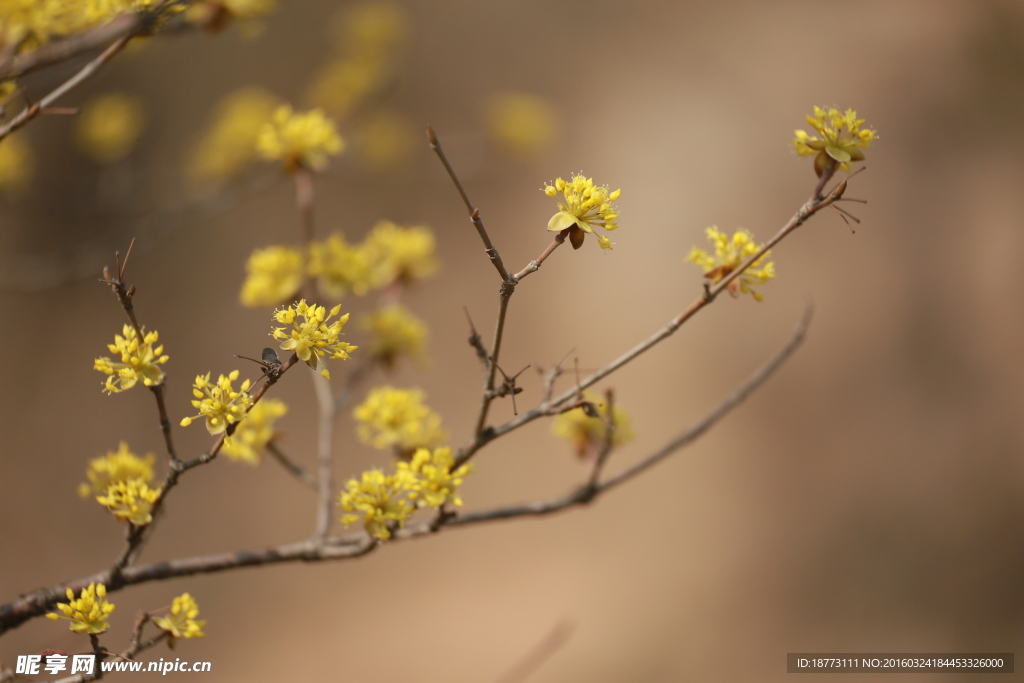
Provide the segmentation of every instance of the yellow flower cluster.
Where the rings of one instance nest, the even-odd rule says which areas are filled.
[[[472,464],[465,464],[452,471],[454,458],[449,447],[445,446],[431,450],[424,448],[417,449],[410,462],[397,462],[397,469],[407,469],[415,476],[410,488],[409,498],[421,505],[437,508],[449,503],[462,507],[463,503],[458,491],[465,478],[472,470]]]
[[[484,110],[485,126],[489,136],[505,151],[517,159],[530,160],[551,146],[557,134],[556,116],[552,107],[546,100],[533,95],[517,92],[500,92],[492,95],[486,102]]]
[[[346,117],[382,90],[391,79],[399,47],[404,42],[409,31],[409,20],[405,10],[397,4],[389,2],[368,2],[345,9],[337,18],[338,47],[336,56],[315,76],[309,90],[309,101],[339,117]]]
[[[609,191],[607,186],[596,186],[592,179],[580,174],[574,174],[568,182],[559,177],[555,182],[544,187],[543,192],[551,198],[561,193],[565,201],[558,204],[559,210],[549,221],[547,230],[558,232],[569,230],[568,236],[574,249],[578,249],[583,243],[585,234],[595,234],[601,249],[611,249],[613,244],[607,236],[595,233],[594,228],[601,227],[610,231],[618,227],[616,220],[619,214],[611,202],[619,199],[622,190]]]
[[[278,99],[265,90],[255,87],[246,87],[235,91],[223,98],[215,108],[210,125],[194,148],[189,166],[189,174],[197,183],[220,182],[235,175],[257,157],[256,143],[261,131],[279,104]]]
[[[189,639],[194,638],[201,638],[206,635],[202,630],[208,621],[197,619],[199,612],[198,605],[188,592],[173,599],[170,611],[166,616],[152,618],[154,623],[169,634],[169,645],[173,647],[175,640],[181,638]]]
[[[353,415],[357,423],[357,430],[361,440],[372,447],[381,450],[394,449],[399,456],[408,456],[420,448],[432,448],[443,442],[446,436],[441,427],[441,417],[424,404],[425,393],[418,389],[398,389],[388,385],[372,389],[362,404],[355,408]]]
[[[81,32],[106,21],[121,13],[151,10],[161,4],[159,0],[0,0],[0,41],[7,50],[29,51],[52,40]],[[182,7],[177,3],[172,3],[163,10],[168,14],[181,11]]]
[[[386,474],[378,469],[362,473],[360,479],[350,479],[340,497],[340,504],[345,513],[341,520],[346,526],[357,522],[362,514],[365,530],[379,540],[390,540],[394,528],[401,528],[417,509],[424,507],[439,508],[448,502],[461,507],[462,501],[457,490],[471,471],[471,465],[464,465],[452,471],[454,459],[448,446],[431,451],[425,448],[418,449],[410,462],[397,462],[394,473]]]
[[[365,249],[360,245],[349,245],[341,233],[333,233],[325,241],[313,243],[310,249],[310,274],[318,279],[323,291],[333,297],[339,297],[351,291],[359,296],[369,291],[371,284],[371,265]]]
[[[299,249],[287,246],[271,246],[253,251],[245,266],[247,277],[243,284],[240,298],[243,305],[249,307],[274,306],[284,301],[291,301],[301,288],[304,274],[302,253]]]
[[[282,400],[271,398],[263,398],[251,408],[246,417],[238,426],[232,436],[222,448],[222,452],[232,460],[246,462],[254,466],[259,464],[262,453],[268,443],[274,439],[277,434],[274,428],[274,422],[288,412],[288,407]]]
[[[307,305],[304,299],[296,305],[287,307],[276,311],[274,317],[277,322],[290,326],[290,331],[285,327],[275,328],[271,334],[274,338],[283,341],[279,348],[292,351],[311,368],[321,368],[320,372],[323,377],[329,379],[329,372],[322,364],[322,358],[347,359],[350,353],[359,347],[338,340],[340,335],[351,314],[345,314],[332,323],[328,324],[329,319],[339,314],[341,308],[340,304],[331,309],[329,314],[324,306]]]
[[[106,456],[90,460],[86,475],[90,483],[83,483],[79,485],[79,493],[82,498],[99,495],[105,493],[111,484],[137,479],[147,483],[151,482],[154,476],[154,469],[155,455],[147,454],[144,458],[140,458],[130,451],[127,442],[121,441],[117,451],[108,451]]]
[[[16,194],[24,189],[32,175],[34,167],[32,152],[31,148],[23,137],[16,135],[12,135],[7,137],[0,142],[0,188],[12,194]]]
[[[597,407],[598,417],[588,416],[582,407],[559,414],[552,423],[552,433],[569,441],[577,455],[584,458],[595,457],[600,449],[607,443],[608,405],[595,395],[587,391],[583,397]],[[615,428],[611,443],[612,447],[627,443],[635,437],[630,416],[620,405],[615,404],[612,410],[612,418]]]
[[[195,418],[205,416],[208,432],[213,435],[225,432],[229,425],[240,421],[245,418],[247,411],[254,401],[248,391],[251,380],[245,380],[236,392],[232,383],[238,379],[239,371],[235,369],[226,376],[221,374],[215,384],[210,381],[210,373],[197,376],[193,386],[193,395],[196,399],[191,401],[193,407],[199,410],[199,415],[182,419],[181,426],[189,426]]]
[[[164,376],[159,364],[165,364],[170,357],[163,355],[163,345],[153,346],[158,342],[159,336],[157,331],[145,333],[141,341],[132,326],[125,324],[123,328],[123,335],[115,335],[115,343],[107,346],[111,353],[120,355],[121,361],[113,361],[107,357],[96,358],[93,368],[109,376],[103,387],[108,394],[124,391],[132,388],[140,379],[146,387],[162,384]]]
[[[125,94],[117,93],[99,97],[85,105],[80,116],[77,120],[77,143],[81,150],[101,164],[109,164],[127,157],[143,129],[144,116],[141,100]]]
[[[397,284],[406,285],[417,279],[429,276],[437,271],[436,242],[430,229],[423,226],[401,227],[389,221],[379,221],[361,244],[349,244],[340,233],[333,233],[325,241],[310,244],[308,264],[304,264],[302,252],[298,247],[275,246],[254,250],[246,265],[247,276],[241,292],[241,302],[248,307],[271,306],[291,301],[300,289],[304,274],[317,278],[320,286],[328,296],[339,297],[350,292],[361,296],[373,289],[381,289]]]
[[[693,246],[690,255],[684,260],[691,261],[705,270],[705,278],[713,282],[717,283],[737,269],[745,259],[757,252],[759,247],[748,230],[738,229],[731,238],[718,230],[716,225],[706,229],[708,240],[716,247],[714,256],[702,249]],[[729,283],[728,291],[734,298],[740,293],[750,293],[758,302],[764,297],[752,287],[763,284],[775,277],[774,263],[769,260],[771,253],[769,249],[740,275]]]
[[[143,478],[134,478],[123,481],[117,481],[108,486],[104,495],[97,496],[96,500],[105,507],[120,521],[126,521],[136,526],[144,526],[152,521],[152,508],[160,495],[161,489],[151,489]]]
[[[802,130],[796,130],[793,144],[797,153],[802,156],[815,155],[814,167],[817,175],[821,176],[825,169],[830,165],[839,170],[849,171],[849,161],[863,161],[865,157],[862,148],[868,147],[876,137],[876,132],[869,128],[861,128],[865,120],[857,118],[856,110],[851,109],[841,112],[834,106],[827,109],[815,106],[813,115],[807,115],[807,121],[821,137],[813,136]]]
[[[389,221],[379,221],[367,236],[364,245],[371,267],[371,281],[374,287],[386,287],[396,282],[404,284],[430,276],[436,272],[438,265],[435,254],[436,245],[433,233],[428,228],[421,226],[401,227]]]
[[[77,633],[96,634],[105,632],[110,627],[106,619],[116,607],[105,599],[106,589],[104,584],[91,583],[88,587],[82,589],[77,600],[69,587],[66,592],[69,603],[57,603],[56,606],[62,614],[50,613],[46,616],[52,620],[66,619],[70,620],[70,630]]]
[[[321,170],[326,166],[328,156],[338,155],[343,149],[344,144],[333,123],[324,114],[322,110],[316,109],[304,113],[294,112],[290,105],[282,105],[275,110],[270,121],[261,128],[256,143],[257,152],[266,159],[281,161],[287,171],[294,171],[301,167],[312,170]]]
[[[370,353],[372,357],[378,360],[386,367],[391,368],[399,356],[406,356],[418,360],[423,359],[423,348],[427,333],[426,325],[400,304],[392,304],[376,311],[362,318],[363,328],[371,333]]]

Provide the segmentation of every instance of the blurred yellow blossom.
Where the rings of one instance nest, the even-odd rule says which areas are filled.
[[[714,256],[702,249],[693,246],[690,255],[684,260],[692,262],[705,270],[705,278],[716,284],[737,269],[745,259],[757,252],[760,248],[748,230],[742,229],[737,230],[730,239],[728,235],[719,231],[715,225],[706,229],[708,240],[716,247]],[[774,263],[770,261],[771,252],[769,249],[738,277],[730,282],[727,289],[734,298],[740,293],[750,293],[758,302],[764,297],[752,287],[763,284],[775,277]]]
[[[241,421],[230,439],[226,442],[221,451],[233,461],[246,462],[254,466],[259,464],[263,450],[277,435],[273,423],[288,412],[288,407],[282,400],[271,398],[264,398],[252,406],[245,418]]]
[[[198,605],[189,593],[185,593],[173,599],[170,611],[166,616],[152,618],[153,622],[160,628],[169,633],[169,644],[172,648],[176,639],[183,638],[187,639],[204,637],[205,633],[201,631],[208,621],[197,619],[199,612]]]
[[[31,149],[24,137],[15,134],[0,140],[0,188],[12,193],[16,193],[24,189],[31,177],[34,169],[34,163]]]
[[[253,398],[248,392],[251,380],[245,380],[236,392],[232,383],[238,379],[239,371],[235,370],[226,375],[219,375],[216,383],[210,382],[210,373],[197,376],[193,386],[193,395],[196,399],[191,401],[193,407],[199,410],[198,416],[182,418],[181,426],[188,426],[197,417],[205,416],[208,432],[213,435],[225,432],[229,425],[240,421],[245,417],[246,412],[253,402]]]
[[[146,454],[145,458],[140,458],[130,451],[128,445],[125,441],[120,441],[118,451],[108,451],[106,456],[90,460],[86,475],[90,482],[79,484],[79,495],[83,498],[94,496],[104,493],[111,484],[132,479],[139,479],[147,483],[152,481],[154,474],[153,466],[156,458],[153,454]]]
[[[420,448],[432,448],[441,444],[446,436],[441,427],[441,417],[424,404],[425,393],[418,389],[398,389],[388,385],[372,389],[363,403],[356,407],[353,413],[360,439],[369,446],[380,450],[393,449],[402,457],[410,455]]]
[[[120,355],[120,362],[105,357],[97,358],[94,362],[94,369],[109,375],[103,387],[108,394],[124,391],[131,388],[140,380],[147,386],[154,386],[163,382],[164,375],[159,365],[167,362],[170,358],[163,354],[163,345],[154,346],[159,338],[158,331],[144,332],[142,340],[138,339],[135,329],[126,323],[123,328],[123,335],[115,335],[115,343],[107,346],[111,353]]]
[[[211,123],[206,132],[196,145],[189,167],[191,176],[199,182],[225,179],[239,172],[257,156],[256,143],[260,132],[280,103],[272,94],[258,87],[246,87],[233,92],[221,100],[214,111]]]
[[[358,156],[374,171],[386,171],[397,167],[407,161],[415,148],[417,140],[412,123],[405,117],[391,111],[377,111],[361,119],[356,131]]]
[[[388,368],[392,367],[399,356],[406,356],[416,360],[422,360],[424,343],[427,335],[426,325],[400,304],[392,304],[367,315],[362,318],[362,327],[371,333],[372,337],[369,350],[372,357],[380,361]]]
[[[84,31],[108,20],[120,13],[160,9],[162,13],[158,20],[184,9],[180,3],[163,3],[159,0],[0,0],[0,40],[6,50],[23,52],[32,50],[52,40]]]
[[[415,511],[413,504],[406,497],[416,482],[416,476],[406,468],[387,475],[377,469],[363,472],[359,480],[350,478],[340,496],[340,504],[345,513],[340,520],[347,526],[354,523],[363,515],[365,528],[370,535],[380,540],[389,540],[392,534],[389,523],[400,528]]]
[[[414,280],[423,278],[433,274],[439,268],[435,253],[436,249],[434,236],[430,229],[422,226],[400,227],[389,221],[380,221],[366,237],[365,245],[372,263],[372,279],[376,287],[385,287],[396,282],[407,284]]]
[[[861,148],[867,148],[875,138],[877,133],[871,128],[861,128],[865,119],[858,119],[855,109],[847,109],[844,113],[834,107],[825,108],[815,106],[812,115],[807,116],[808,123],[817,131],[821,138],[809,134],[802,130],[796,130],[793,144],[797,153],[802,156],[815,155],[814,167],[817,175],[821,176],[827,166],[832,165],[839,170],[849,171],[849,162],[865,160],[865,156]]]
[[[242,305],[249,307],[272,307],[294,299],[301,289],[304,275],[303,255],[298,248],[286,246],[271,246],[266,248],[253,250],[245,266],[247,275],[242,287],[240,298]]]
[[[126,521],[136,526],[143,526],[149,524],[152,520],[152,506],[160,496],[161,488],[151,489],[145,480],[140,478],[135,478],[116,482],[109,485],[104,494],[96,497],[97,502],[105,507],[120,521]]]
[[[485,127],[488,134],[504,151],[520,159],[529,160],[535,157],[541,152],[550,147],[555,138],[557,129],[556,118],[553,108],[546,100],[530,94],[509,91],[492,94],[486,101],[484,108]]]
[[[445,446],[431,450],[424,448],[417,449],[409,463],[399,462],[396,467],[400,470],[406,468],[416,476],[409,498],[430,507],[440,508],[448,502],[461,507],[463,503],[458,491],[465,478],[472,470],[472,463],[465,464],[452,471],[454,458],[449,447]]]
[[[66,595],[69,600],[68,604],[57,602],[56,607],[62,614],[50,613],[46,616],[51,620],[66,619],[70,620],[70,630],[77,633],[97,634],[105,632],[109,627],[107,619],[110,613],[114,611],[115,606],[106,600],[106,588],[104,584],[90,583],[88,587],[82,589],[77,600],[71,588],[66,589]]]
[[[407,11],[398,3],[379,0],[360,3],[347,7],[338,13],[334,21],[340,47],[349,53],[360,54],[389,52],[405,41],[410,31],[410,21]]]
[[[336,116],[343,118],[350,114],[368,99],[371,94],[380,88],[387,74],[386,65],[377,59],[340,59],[327,63],[315,77],[309,88],[308,99],[312,104]]]
[[[594,228],[601,227],[610,231],[618,227],[616,220],[619,214],[611,202],[619,199],[622,190],[609,191],[607,186],[596,186],[592,179],[580,174],[574,174],[568,182],[559,177],[553,184],[546,185],[543,190],[547,196],[554,197],[561,192],[566,202],[558,202],[559,210],[549,221],[547,230],[558,232],[569,229],[568,237],[574,249],[578,249],[583,243],[586,233],[595,234],[601,249],[611,249],[613,244],[607,236],[595,233]]]
[[[344,149],[344,144],[334,125],[319,108],[306,112],[294,112],[290,106],[282,105],[275,110],[270,121],[261,128],[257,141],[257,150],[265,159],[281,161],[286,170],[293,171],[300,167],[315,170],[321,170],[326,166],[328,156],[338,155]]]
[[[371,266],[366,249],[361,246],[349,245],[341,233],[333,233],[325,241],[313,243],[310,248],[310,274],[318,279],[325,293],[333,297],[340,297],[350,291],[358,295],[366,294],[371,285]]]
[[[596,406],[597,416],[589,416],[582,407],[559,414],[552,423],[552,433],[569,441],[578,456],[587,458],[596,456],[607,440],[607,431],[608,409],[607,402],[590,392],[585,392],[584,399]],[[612,410],[612,418],[615,428],[611,446],[618,446],[629,442],[635,437],[630,416],[620,405],[615,404]]]
[[[327,358],[344,360],[349,358],[349,354],[359,347],[338,340],[350,316],[348,312],[332,323],[326,323],[329,319],[339,314],[341,308],[340,304],[331,309],[329,314],[324,306],[308,305],[304,299],[297,304],[276,311],[274,317],[277,322],[290,326],[290,331],[285,327],[275,328],[271,334],[274,338],[282,341],[280,349],[293,351],[311,368],[321,368],[320,373],[323,377],[329,379],[329,372],[322,364],[322,359]],[[296,321],[301,317],[302,322]]]
[[[143,129],[144,123],[143,105],[140,99],[123,93],[112,93],[94,99],[84,105],[81,113],[76,122],[76,138],[79,148],[97,162],[105,164],[118,161],[126,157],[131,151]]]

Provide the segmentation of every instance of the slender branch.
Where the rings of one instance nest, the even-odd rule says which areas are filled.
[[[580,381],[574,387],[501,425],[478,433],[475,439],[460,450],[453,467],[458,467],[470,460],[477,451],[489,442],[541,417],[556,414],[564,403],[577,397],[580,391],[592,385],[614,372],[671,335],[696,313],[714,301],[737,278],[770,249],[820,211],[842,198],[847,186],[845,178],[824,198],[813,198],[806,202],[772,238],[728,275],[713,285],[705,283],[703,294],[682,312],[653,334],[611,362]]]
[[[333,458],[333,436],[337,411],[335,399],[329,381],[313,370],[313,381],[319,407],[318,440],[317,445],[318,475],[318,500],[316,532],[317,538],[326,538],[333,518],[334,505]]]
[[[532,673],[566,644],[574,629],[572,622],[563,619],[556,623],[552,630],[539,642],[519,661],[510,669],[498,679],[498,683],[520,683],[527,680]]]
[[[65,596],[65,590],[79,591],[90,583],[105,583],[108,593],[132,585],[158,580],[288,562],[309,562],[351,559],[365,555],[381,546],[373,539],[361,534],[341,537],[318,538],[275,547],[172,560],[126,567],[117,572],[110,570],[24,595],[12,602],[0,607],[0,634],[44,613]],[[396,531],[392,542],[431,535],[447,528],[522,517],[546,515],[591,502],[604,492],[634,477],[701,435],[762,384],[798,347],[805,337],[810,315],[809,310],[790,339],[777,353],[724,401],[700,421],[637,464],[620,472],[594,487],[584,485],[560,497],[501,507],[425,522]]]
[[[435,152],[463,200],[470,216],[471,221],[476,229],[485,247],[485,251],[504,282],[509,282],[511,278],[509,273],[505,267],[497,250],[492,243],[481,219],[479,210],[474,207],[447,158],[433,129],[428,126],[427,135],[431,149]]]
[[[112,58],[125,47],[135,33],[129,33],[119,38],[107,48],[97,57],[84,66],[81,70],[37,102],[25,107],[21,112],[5,124],[0,127],[0,140],[23,126],[44,111],[61,97],[69,92],[100,69]]]
[[[297,464],[291,461],[272,439],[266,446],[266,451],[270,453],[277,462],[300,481],[315,490],[318,490],[317,478]]]
[[[495,381],[509,301],[514,290],[514,285],[503,283],[500,294],[498,315],[491,347],[492,351],[484,385],[481,401],[481,405],[478,415],[474,432],[475,438],[479,439],[483,433],[490,404],[494,397]]]
[[[531,261],[521,270],[513,276],[516,283],[520,282],[524,278],[531,273],[536,272],[552,252],[562,244],[563,244],[570,229],[566,229],[558,233],[551,242],[541,253],[537,258]]]

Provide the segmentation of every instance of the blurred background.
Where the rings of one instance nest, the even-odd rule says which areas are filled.
[[[562,623],[572,626],[567,640],[530,681],[783,680],[788,652],[1024,652],[1024,468],[1022,464],[1022,274],[1024,187],[1024,9],[1019,2],[794,2],[660,3],[442,0],[385,5],[392,18],[378,72],[359,74],[359,37],[347,28],[364,4],[308,0],[213,35],[196,32],[158,38],[130,50],[61,102],[83,116],[43,116],[14,137],[31,157],[32,176],[10,181],[0,203],[0,304],[5,312],[0,475],[1,599],[107,568],[123,546],[123,530],[101,507],[75,495],[88,461],[128,441],[136,453],[165,453],[152,401],[143,389],[106,397],[92,363],[123,325],[123,313],[97,276],[136,237],[128,274],[140,318],[166,345],[171,422],[191,413],[189,383],[197,373],[229,371],[267,344],[271,310],[239,305],[245,262],[253,248],[301,241],[292,184],[268,163],[222,168],[200,158],[225,97],[246,86],[301,107],[321,103],[334,115],[349,147],[317,180],[317,231],[359,241],[380,218],[433,228],[442,269],[403,298],[430,327],[429,364],[403,363],[369,383],[423,388],[457,446],[469,437],[478,404],[480,377],[462,307],[490,337],[499,286],[455,191],[423,141],[422,126],[434,125],[509,268],[521,268],[545,246],[555,202],[538,191],[547,181],[579,171],[622,191],[614,251],[560,249],[512,298],[502,366],[550,367],[574,347],[582,369],[598,368],[660,327],[700,293],[701,271],[683,260],[711,224],[768,239],[808,197],[816,181],[810,159],[794,155],[790,140],[814,105],[853,107],[879,135],[846,195],[870,201],[848,207],[864,221],[854,232],[832,211],[820,214],[773,252],[778,277],[762,288],[764,302],[724,297],[668,340],[606,381],[631,416],[638,437],[612,457],[611,472],[649,453],[713,407],[787,339],[809,299],[817,311],[806,343],[775,377],[697,443],[592,505],[552,517],[475,526],[381,549],[360,561],[261,568],[148,584],[111,595],[118,608],[104,644],[122,650],[135,611],[163,606],[186,590],[199,601],[208,637],[141,656],[211,661],[218,682],[276,678],[495,681]],[[143,562],[275,545],[309,536],[315,520],[314,497],[269,458],[256,468],[221,458],[184,478]],[[538,420],[485,449],[463,491],[468,510],[551,496],[573,488],[589,470]],[[315,464],[316,410],[309,372],[294,372],[273,391],[292,407],[279,424],[283,449],[307,467]],[[115,154],[91,149],[82,127],[91,103],[111,95],[128,99],[121,113],[133,139]],[[0,641],[0,662],[49,647],[81,652],[88,645],[60,624],[36,618]],[[338,425],[337,464],[339,480],[387,460],[358,441],[347,413]],[[210,446],[205,429],[174,429],[179,453],[196,455]],[[66,78],[75,63],[39,74],[26,85],[36,97]],[[541,381],[531,368],[521,378],[520,410],[541,399]],[[358,317],[374,299],[348,296],[349,341],[359,343]],[[494,423],[513,416],[503,400],[491,408]]]

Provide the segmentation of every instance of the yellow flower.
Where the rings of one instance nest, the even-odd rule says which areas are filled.
[[[228,376],[220,375],[214,385],[210,380],[210,373],[197,377],[194,383],[193,394],[196,400],[191,401],[193,407],[199,410],[199,415],[182,419],[181,426],[188,426],[197,417],[205,416],[208,432],[213,435],[225,432],[229,425],[240,421],[245,417],[246,412],[253,402],[253,398],[248,392],[251,380],[245,380],[236,392],[232,383],[238,379],[239,371],[234,369]]]
[[[379,89],[387,79],[388,66],[383,60],[359,58],[349,59],[340,58],[332,61],[322,68],[312,82],[309,88],[308,100],[334,115],[344,118],[369,98],[371,94]]]
[[[364,2],[347,8],[338,14],[335,21],[339,42],[354,54],[371,54],[391,51],[406,39],[410,29],[410,20],[407,11],[398,3],[379,1]]]
[[[427,332],[425,324],[399,304],[391,304],[362,318],[363,327],[373,335],[370,350],[371,355],[382,362],[388,368],[392,367],[398,357],[403,355],[418,360],[423,358],[423,347]]]
[[[34,168],[32,151],[25,139],[17,135],[11,135],[0,141],[0,188],[14,194],[24,189],[32,175]]]
[[[77,633],[97,634],[105,632],[110,627],[106,619],[116,607],[105,599],[106,591],[106,585],[91,583],[88,587],[81,590],[79,598],[75,599],[73,591],[69,588],[65,591],[70,604],[59,603],[55,605],[62,614],[52,613],[46,614],[50,620],[67,619],[71,621],[70,630]]]
[[[77,142],[81,150],[98,162],[105,164],[118,161],[128,156],[143,129],[143,107],[140,99],[121,93],[105,95],[95,99],[85,105],[76,123]]]
[[[140,478],[136,478],[123,481],[118,481],[109,485],[104,494],[96,497],[97,502],[105,507],[120,521],[127,521],[136,526],[144,526],[152,521],[152,507],[159,497],[161,488],[151,489],[145,480]]]
[[[396,113],[388,111],[377,111],[360,118],[356,132],[358,153],[361,160],[374,171],[387,171],[400,166],[408,161],[419,140],[415,126],[406,118]]]
[[[321,375],[329,380],[329,372],[322,364],[322,358],[347,359],[350,353],[359,347],[338,340],[340,335],[351,314],[347,313],[328,325],[327,320],[339,314],[341,308],[340,304],[331,309],[329,314],[324,306],[307,305],[304,299],[296,305],[278,310],[275,314],[275,320],[292,328],[287,332],[285,327],[275,328],[271,334],[275,339],[282,340],[281,349],[294,351],[310,368],[321,367]],[[303,322],[297,322],[298,317],[302,318]]]
[[[463,502],[458,491],[465,478],[472,470],[472,463],[465,464],[453,471],[454,458],[449,447],[445,446],[431,451],[426,448],[421,448],[416,451],[410,462],[400,462],[396,465],[398,470],[408,469],[416,477],[409,495],[410,499],[431,507],[439,508],[449,502],[457,506],[462,506]]]
[[[432,232],[424,226],[400,227],[388,221],[381,221],[374,227],[365,240],[365,246],[372,263],[372,278],[375,286],[384,287],[396,282],[407,284],[414,280],[423,278],[433,274],[438,268],[435,252],[435,240]]]
[[[360,246],[349,245],[340,233],[333,233],[323,242],[315,242],[310,247],[310,274],[318,279],[325,293],[333,297],[340,297],[351,291],[358,295],[366,294],[371,285],[371,264],[369,260],[367,250]]]
[[[222,99],[215,109],[211,124],[195,148],[189,168],[191,174],[196,181],[203,182],[222,180],[236,174],[256,158],[256,142],[260,132],[278,105],[278,99],[259,87],[246,87],[235,91]]]
[[[251,408],[246,417],[238,426],[230,439],[223,445],[222,452],[233,461],[243,461],[255,466],[259,464],[262,452],[268,443],[274,439],[277,434],[274,428],[274,421],[287,413],[288,407],[282,400],[270,398],[263,398]]]
[[[204,637],[205,633],[201,631],[208,621],[197,619],[199,612],[198,605],[188,592],[173,599],[170,613],[165,616],[153,618],[153,622],[160,628],[169,633],[169,644],[172,648],[176,639],[183,638],[187,639]]]
[[[292,171],[302,167],[313,170],[320,170],[326,166],[328,155],[338,155],[343,149],[344,145],[333,124],[319,108],[303,113],[295,113],[289,105],[282,105],[275,110],[270,121],[261,128],[257,141],[257,151],[266,159],[282,161],[286,170]]]
[[[119,392],[132,388],[140,379],[146,387],[162,384],[164,376],[158,365],[166,363],[169,357],[163,354],[163,345],[154,346],[159,338],[157,331],[144,333],[142,340],[138,339],[135,329],[126,323],[123,328],[123,336],[115,334],[115,343],[107,346],[111,353],[120,354],[121,361],[117,362],[105,357],[94,360],[94,369],[109,375],[103,388],[108,394]]]
[[[240,298],[243,305],[249,307],[277,306],[283,302],[292,300],[301,288],[304,275],[303,256],[299,249],[287,246],[271,246],[266,248],[253,250],[245,266],[247,275],[242,288]]]
[[[410,455],[418,448],[431,448],[443,442],[445,435],[440,426],[441,418],[423,403],[425,397],[424,392],[418,389],[399,389],[389,386],[373,388],[362,404],[355,408],[353,415],[358,424],[358,432],[361,440],[371,447],[382,450],[393,448],[402,456]]]
[[[345,513],[340,520],[347,526],[356,522],[362,513],[365,528],[370,535],[380,540],[391,539],[391,526],[402,527],[407,519],[415,512],[415,508],[406,497],[415,484],[415,475],[406,468],[387,475],[377,469],[363,472],[360,480],[350,479],[340,497],[340,504]]]
[[[715,247],[715,254],[711,255],[705,250],[693,247],[690,254],[685,260],[690,261],[704,269],[706,278],[712,282],[717,283],[737,269],[744,260],[758,251],[759,247],[749,232],[744,229],[737,230],[731,238],[718,230],[716,225],[706,229],[707,237]],[[730,282],[727,289],[734,298],[740,293],[750,293],[758,302],[764,298],[759,292],[754,291],[753,286],[763,284],[775,277],[774,263],[769,260],[771,253],[769,249],[738,277]]]
[[[493,94],[487,101],[484,110],[487,133],[506,151],[519,159],[529,160],[550,147],[556,136],[556,118],[552,106],[545,100],[537,96],[516,92],[501,92]]]
[[[586,233],[595,234],[601,249],[612,249],[612,243],[607,236],[595,233],[594,228],[601,227],[609,231],[618,228],[616,220],[619,214],[611,202],[619,199],[622,190],[609,191],[607,186],[595,186],[592,179],[581,174],[573,175],[568,182],[558,177],[553,184],[546,185],[543,190],[546,195],[554,197],[561,192],[566,202],[559,202],[559,210],[549,221],[548,230],[558,232],[569,230],[568,236],[574,249],[578,249],[582,244]]]
[[[153,466],[155,461],[154,455],[148,453],[144,458],[140,458],[130,451],[127,442],[121,441],[117,451],[108,451],[106,456],[91,460],[86,474],[90,483],[79,484],[79,493],[81,497],[86,498],[104,493],[111,484],[126,481],[130,479],[139,479],[147,483],[152,481],[154,474]]]
[[[598,417],[588,416],[582,407],[559,414],[552,423],[552,433],[569,441],[579,457],[595,457],[600,449],[605,445],[607,437],[608,404],[590,392],[586,392],[584,398],[596,406]],[[612,446],[622,445],[632,440],[635,436],[629,414],[615,403],[612,413],[615,430],[612,439]]]
[[[815,106],[813,115],[807,115],[807,122],[817,131],[821,138],[809,134],[802,130],[796,130],[793,144],[797,153],[802,156],[816,155],[814,165],[816,175],[821,176],[827,166],[832,165],[839,170],[849,171],[849,161],[863,161],[865,156],[861,148],[867,148],[876,137],[876,131],[868,128],[861,129],[865,119],[858,119],[855,110],[851,109],[841,112],[835,106],[827,109]]]

